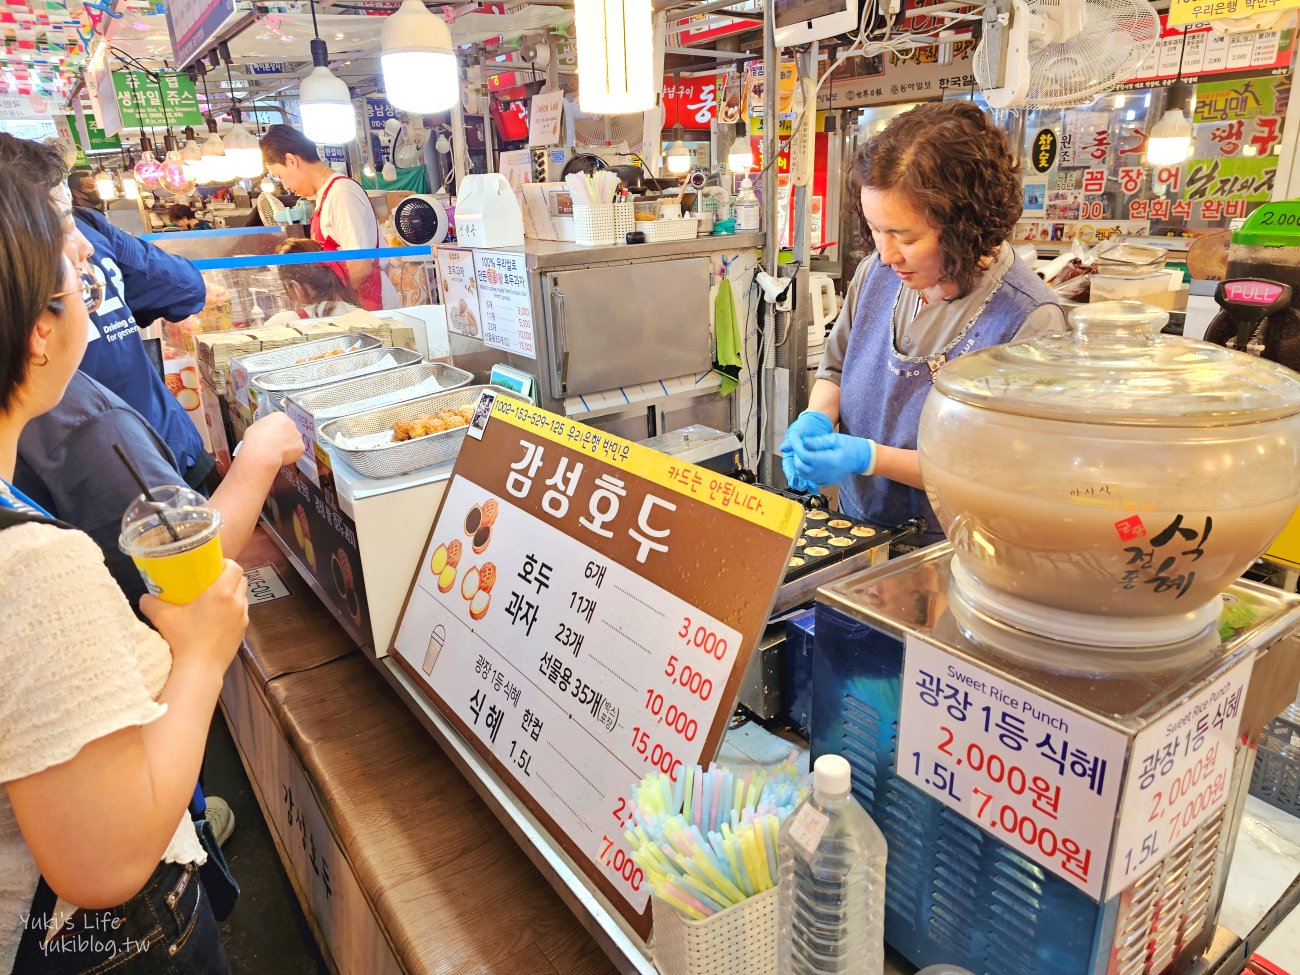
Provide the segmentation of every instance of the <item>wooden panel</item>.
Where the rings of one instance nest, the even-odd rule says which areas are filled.
[[[313,668],[357,651],[356,645],[332,619],[316,597],[260,526],[242,553],[240,563],[245,569],[268,564],[273,566],[291,592],[289,596],[250,607],[250,623],[241,652],[251,662],[263,685],[280,676]]]

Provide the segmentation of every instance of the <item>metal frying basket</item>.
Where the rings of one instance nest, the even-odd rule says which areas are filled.
[[[463,386],[450,392],[424,397],[393,406],[326,422],[320,429],[320,439],[359,473],[369,478],[386,478],[405,474],[446,463],[456,457],[469,427],[461,427],[406,441],[381,443],[370,447],[356,448],[340,446],[337,437],[354,438],[372,436],[391,429],[396,422],[433,414],[444,408],[455,409],[476,402],[481,393],[488,390],[516,399],[531,400],[510,389],[493,385]]]
[[[368,378],[373,375],[421,362],[422,358],[418,352],[400,348],[381,347],[353,354],[336,356],[286,368],[261,373],[250,381],[250,386],[256,389],[259,400],[268,395],[272,406],[278,408],[286,395],[346,379],[352,374],[362,370],[372,369],[386,358],[392,359],[391,364],[359,378]]]
[[[389,394],[397,394],[432,379],[446,392],[471,383],[473,373],[442,363],[421,363],[374,374],[287,396],[301,409],[321,422],[359,412],[353,404]]]

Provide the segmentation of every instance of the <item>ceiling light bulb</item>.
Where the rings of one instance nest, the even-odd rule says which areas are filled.
[[[728,172],[739,174],[752,172],[753,162],[752,144],[748,136],[738,136],[730,146],[727,157]]]
[[[267,175],[261,182],[259,187],[262,193],[269,194],[275,194],[277,191],[277,184],[274,179]]]
[[[579,82],[579,106],[585,112],[608,115],[644,111],[654,107],[655,89],[653,67],[653,27],[650,0],[575,0],[574,6]]]
[[[313,142],[326,145],[341,145],[356,139],[356,115],[347,86],[331,72],[328,66],[328,55],[325,42],[316,37],[311,43],[314,68],[300,84],[300,113],[303,134]]]
[[[376,172],[374,166],[370,164],[366,164],[363,168],[363,174],[366,178],[371,179],[375,178]]]
[[[187,196],[194,192],[196,184],[195,174],[192,168],[186,164],[179,151],[171,151],[162,165],[158,181],[161,188],[175,196]]]
[[[128,170],[124,170],[121,177],[122,195],[124,199],[131,200],[135,200],[139,198],[139,190],[137,182],[133,174]]]
[[[382,168],[382,175],[384,180],[390,182],[395,181],[398,177],[397,169],[391,160],[384,164]]]
[[[382,30],[381,67],[387,99],[394,108],[419,114],[431,114],[448,110],[460,98],[458,71],[450,30],[443,21],[428,10],[420,0],[405,0],[396,12],[385,19]]]
[[[230,160],[226,156],[225,144],[220,135],[214,132],[204,140],[201,146],[202,163],[200,169],[201,181],[212,183],[227,182],[233,180],[234,176],[229,169]]]
[[[96,191],[101,200],[106,202],[116,199],[117,195],[116,188],[111,173],[101,171],[95,176],[94,180]]]
[[[158,180],[161,173],[161,165],[151,152],[147,152],[136,165],[134,172],[139,185],[143,190],[152,191],[158,187]]]
[[[1149,165],[1156,166],[1174,165],[1185,161],[1190,151],[1192,136],[1192,128],[1181,108],[1174,108],[1166,111],[1151,131],[1147,147],[1147,161]]]
[[[241,122],[236,122],[224,138],[225,154],[231,179],[251,179],[260,176],[264,171],[264,163],[261,150],[257,140],[244,126]]]
[[[670,174],[679,176],[687,173],[691,170],[693,161],[692,155],[681,139],[672,144],[667,154],[667,169]]]
[[[451,152],[451,144],[445,134],[440,133],[435,143],[435,150],[442,154],[447,154]]]

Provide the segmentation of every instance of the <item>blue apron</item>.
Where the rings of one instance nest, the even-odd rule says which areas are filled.
[[[969,352],[1010,341],[1023,326],[1028,315],[1043,304],[1058,304],[1054,295],[1016,256],[1006,275],[947,349],[928,358],[902,355],[895,349],[893,311],[904,286],[892,269],[873,258],[874,265],[865,275],[856,307],[842,371],[840,403],[840,431],[896,448],[916,450],[921,410],[940,366],[946,361]],[[840,483],[840,506],[851,516],[893,527],[919,516],[925,520],[928,530],[914,541],[924,545],[942,540],[944,536],[925,492],[886,478],[853,475]]]

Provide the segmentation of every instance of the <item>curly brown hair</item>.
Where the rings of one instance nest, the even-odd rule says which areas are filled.
[[[854,162],[857,189],[898,190],[939,230],[944,277],[957,285],[959,297],[969,293],[978,275],[980,262],[1009,238],[1023,210],[1019,165],[1006,138],[985,112],[971,102],[929,102],[898,115],[859,151]],[[868,255],[876,248],[863,220],[863,237]]]

